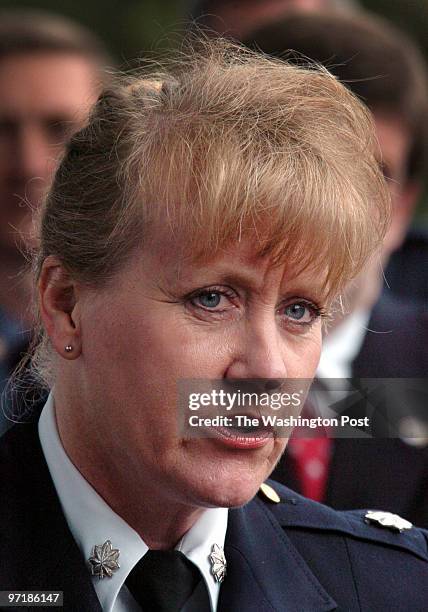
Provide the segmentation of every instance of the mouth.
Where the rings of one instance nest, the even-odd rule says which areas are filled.
[[[232,423],[227,426],[222,425],[210,428],[213,437],[217,439],[222,444],[231,448],[242,449],[256,449],[264,446],[270,442],[275,436],[274,428],[262,424],[259,418],[255,417],[251,417],[248,415],[234,415]]]

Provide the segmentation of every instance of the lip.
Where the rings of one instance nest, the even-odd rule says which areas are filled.
[[[229,427],[212,427],[209,431],[213,433],[213,438],[229,448],[242,449],[256,449],[266,446],[274,437],[274,433],[272,429],[261,429],[256,435],[253,433],[245,434]]]

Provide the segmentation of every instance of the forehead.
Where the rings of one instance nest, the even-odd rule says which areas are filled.
[[[191,289],[193,285],[206,285],[220,283],[236,285],[255,292],[263,292],[268,289],[284,291],[292,287],[311,293],[321,299],[325,299],[326,288],[325,275],[321,270],[309,266],[302,270],[301,262],[290,259],[286,261],[274,262],[269,254],[263,256],[257,252],[257,235],[247,235],[240,240],[228,244],[206,257],[196,259],[186,252],[179,240],[161,241],[148,245],[136,254],[136,265],[146,274],[162,284],[167,283],[170,287],[175,285]]]
[[[45,115],[54,114],[72,115],[76,113],[80,116],[86,115],[89,106],[94,103],[97,95],[96,67],[90,60],[73,53],[40,52],[32,54],[19,54],[8,56],[0,60],[0,114],[12,117]]]

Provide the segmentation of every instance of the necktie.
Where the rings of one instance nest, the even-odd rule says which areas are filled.
[[[302,493],[305,497],[320,502],[324,502],[328,478],[331,453],[331,446],[332,440],[327,437],[299,437],[298,435],[290,438],[287,449],[289,454],[293,458]],[[313,429],[308,435],[315,435]],[[300,435],[304,436],[305,434],[299,431]]]
[[[332,451],[332,442],[325,427],[308,428],[302,426],[295,428],[288,444],[287,451],[294,461],[295,469],[300,485],[302,494],[308,498],[320,502],[324,501],[326,492]],[[302,417],[310,418],[322,415],[319,404],[308,398],[302,413]],[[312,385],[311,394],[316,390],[324,393],[324,397],[328,390],[320,379],[316,379]]]
[[[159,550],[149,550],[133,569],[129,575],[125,583],[133,596],[144,612],[178,612],[189,599],[200,582],[203,578],[198,568],[191,562],[180,551],[172,550],[163,551]]]

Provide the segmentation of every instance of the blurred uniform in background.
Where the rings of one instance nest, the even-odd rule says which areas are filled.
[[[393,253],[385,274],[387,280],[393,292],[400,296],[407,297],[411,296],[424,301],[428,309],[428,228],[420,224],[411,228],[408,233],[406,239],[400,249]]]
[[[25,250],[31,246],[31,209],[36,209],[45,192],[68,137],[85,123],[91,105],[95,102],[104,77],[103,70],[110,61],[101,42],[86,29],[64,18],[40,12],[24,11],[2,11],[0,15],[0,392],[4,386],[7,378],[27,346],[31,335],[32,320],[30,313],[30,284],[25,268]],[[0,433],[9,425],[0,412]]]
[[[401,246],[421,192],[427,168],[427,141],[426,120],[428,105],[426,69],[421,55],[408,38],[384,21],[364,13],[336,12],[332,13],[295,13],[254,33],[246,42],[269,54],[283,56],[286,50],[293,49],[297,63],[305,63],[302,55],[323,64],[367,104],[373,113],[382,155],[383,170],[388,180],[393,204],[392,222],[383,247],[382,261],[372,260],[345,296],[346,315],[337,312],[325,343],[318,373],[325,383],[334,378],[420,378],[428,376],[428,317],[424,305],[413,298],[400,299],[388,288],[383,289],[382,267],[386,265],[392,253]],[[398,424],[397,439],[316,439],[290,446],[272,477],[337,508],[370,507],[396,512],[421,525],[428,525],[428,439],[413,439],[405,441]]]

